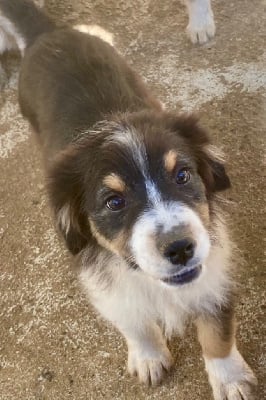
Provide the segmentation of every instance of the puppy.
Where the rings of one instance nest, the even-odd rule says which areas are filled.
[[[160,102],[153,97],[141,79],[110,44],[103,40],[106,36],[94,27],[90,35],[65,27],[58,27],[29,0],[0,0],[1,27],[18,45],[23,55],[19,83],[19,101],[22,113],[32,126],[41,144],[48,181],[48,192],[58,228],[70,252],[77,257],[79,268],[78,276],[91,302],[103,317],[112,322],[124,336],[128,345],[128,367],[130,374],[137,374],[141,382],[156,384],[162,380],[164,370],[170,369],[173,361],[165,339],[182,330],[188,318],[192,318],[196,325],[210,383],[216,400],[251,399],[251,390],[257,379],[236,348],[230,254],[230,245],[216,195],[231,185],[220,157],[210,142],[208,135],[192,116],[180,116],[162,109]]]

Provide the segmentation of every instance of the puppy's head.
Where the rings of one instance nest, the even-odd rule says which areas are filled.
[[[214,155],[207,135],[192,117],[177,117],[170,114],[137,113],[129,115],[123,115],[109,121],[104,121],[77,143],[71,145],[61,154],[50,172],[50,196],[60,227],[70,251],[75,255],[93,241],[128,261],[128,266],[137,267],[155,279],[159,279],[168,285],[179,285],[192,281],[199,275],[210,250],[211,205],[214,193],[228,188],[231,184],[222,164]]]

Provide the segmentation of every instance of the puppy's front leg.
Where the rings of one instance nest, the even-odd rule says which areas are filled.
[[[202,347],[206,370],[208,374],[209,380],[212,387],[215,400],[249,400],[253,399],[253,387],[256,383],[256,379],[252,371],[239,352],[235,344],[235,327],[232,307],[223,307],[215,317],[209,315],[200,317],[197,321],[198,337]]]
[[[169,370],[173,362],[171,354],[167,347],[162,331],[155,321],[152,316],[152,308],[146,297],[146,291],[139,289],[143,283],[142,277],[127,270],[127,267],[121,259],[114,256],[105,263],[103,250],[94,265],[90,265],[90,268],[84,268],[80,275],[80,280],[86,291],[93,305],[104,318],[112,323],[124,336],[128,345],[128,370],[131,375],[138,375],[140,381],[144,383],[153,385],[157,384],[162,380],[165,370]],[[104,277],[112,277],[111,281],[104,281]],[[87,265],[87,259],[84,257],[84,265]],[[108,258],[108,252],[104,255]]]
[[[125,301],[125,296],[120,296],[121,293],[113,293],[115,296],[111,296],[109,291],[109,296],[106,300],[94,304],[105,318],[113,323],[126,339],[128,347],[128,370],[131,375],[137,375],[141,383],[155,385],[160,383],[166,370],[170,369],[173,362],[171,354],[167,347],[165,339],[159,326],[150,318],[140,314],[142,313],[134,308],[134,300],[129,302]]]
[[[167,347],[166,342],[159,327],[152,321],[146,323],[142,326],[138,326],[138,322],[132,329],[123,332],[128,344],[128,370],[131,375],[138,375],[140,381],[146,384],[150,384],[155,385],[161,382],[165,371],[170,369],[173,363],[173,360],[170,352]]]

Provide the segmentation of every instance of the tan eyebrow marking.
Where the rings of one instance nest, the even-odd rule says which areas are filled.
[[[125,183],[117,174],[113,173],[112,174],[105,176],[104,180],[103,178],[103,183],[109,188],[115,191],[122,192],[124,192],[126,188],[126,184]]]
[[[165,167],[168,172],[172,172],[176,164],[177,158],[177,152],[174,150],[169,150],[164,156],[164,163]]]

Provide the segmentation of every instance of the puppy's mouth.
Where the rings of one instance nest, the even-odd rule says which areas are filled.
[[[166,278],[161,279],[161,281],[169,285],[175,286],[179,285],[183,285],[191,282],[197,278],[200,274],[202,269],[202,265],[195,265],[197,266],[183,268],[180,272],[176,274]]]

